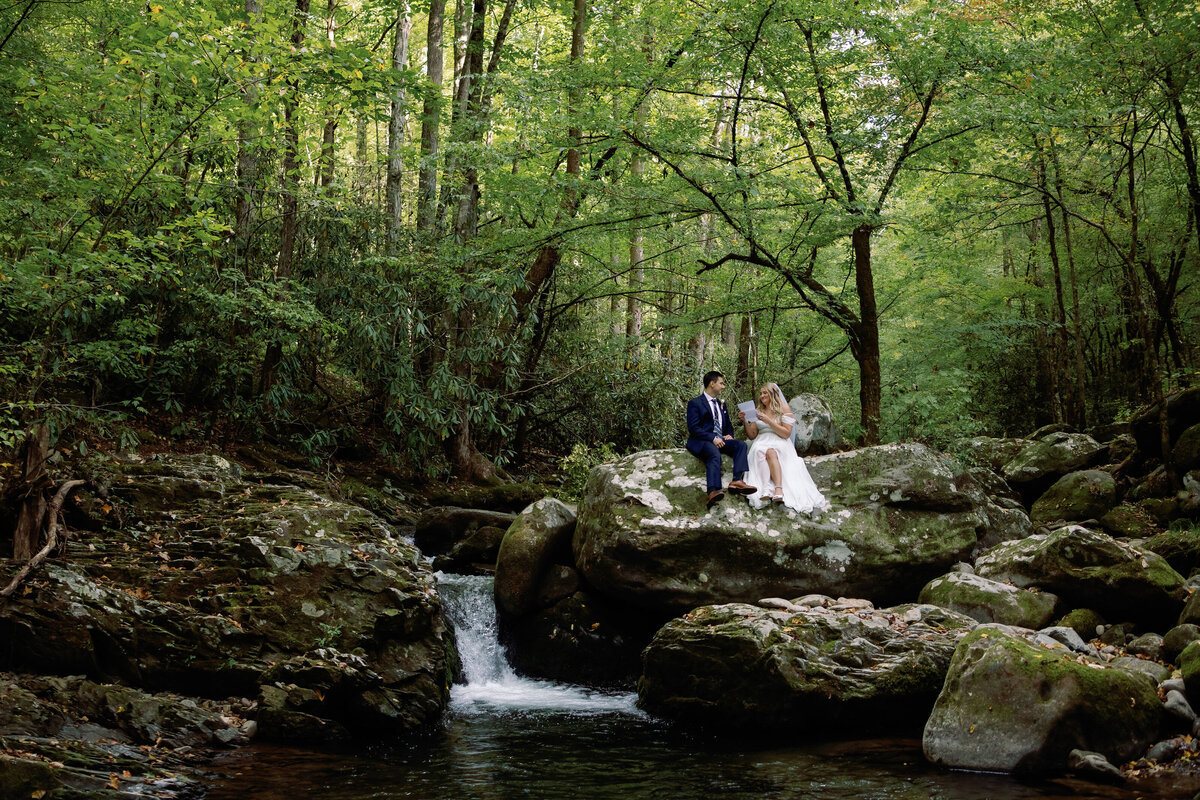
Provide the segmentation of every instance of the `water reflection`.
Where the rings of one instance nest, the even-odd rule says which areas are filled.
[[[218,763],[219,776],[208,796],[209,800],[294,800],[299,797],[351,800],[415,798],[437,800],[536,798],[540,800],[687,800],[776,798],[786,800],[1004,800],[1075,798],[1082,800],[1132,800],[1138,797],[1191,797],[1192,790],[1144,792],[1072,781],[1026,784],[1004,776],[944,772],[923,761],[918,740],[879,740],[803,746],[751,747],[694,739],[648,718],[619,712],[581,714],[510,709],[486,714],[452,712],[441,731],[418,742],[379,744],[362,753],[322,753],[258,746],[233,753]]]
[[[798,745],[771,740],[736,741],[698,738],[638,711],[633,694],[597,692],[573,686],[521,678],[509,667],[498,640],[490,577],[443,576],[439,590],[455,629],[468,684],[454,687],[445,721],[434,733],[410,740],[380,743],[356,752],[326,753],[256,745],[221,759],[208,800],[293,800],[310,797],[326,800],[515,800],[710,800],[1024,800],[1028,799],[1129,800],[1140,797],[1191,797],[1198,786],[1149,792],[1066,781],[1028,785],[1003,776],[943,772],[926,763],[916,739],[897,739]],[[804,732],[822,721],[800,720]]]

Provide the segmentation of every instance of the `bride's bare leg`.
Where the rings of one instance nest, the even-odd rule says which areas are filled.
[[[781,488],[781,469],[778,454],[773,450],[767,450],[766,456],[771,482],[776,488]]]

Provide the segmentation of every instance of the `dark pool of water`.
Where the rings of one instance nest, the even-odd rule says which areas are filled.
[[[769,798],[819,800],[1009,800],[1065,798],[1120,800],[1192,797],[1198,786],[1155,784],[1136,788],[1103,786],[1075,780],[1025,783],[1006,776],[948,772],[929,765],[922,757],[917,739],[893,739],[814,744],[715,741],[687,736],[646,716],[625,710],[595,712],[473,708],[451,712],[440,730],[412,743],[382,743],[352,752],[329,753],[268,746],[246,747],[219,760],[208,800],[293,800],[310,797],[337,800],[416,798],[423,800],[508,800],[512,798],[614,800],[677,800]]]

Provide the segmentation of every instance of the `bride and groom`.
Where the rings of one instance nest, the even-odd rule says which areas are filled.
[[[722,486],[722,456],[733,458],[733,479],[728,486],[728,491],[746,496],[754,508],[758,509],[772,503],[785,505],[795,511],[806,512],[827,508],[828,504],[812,480],[794,445],[795,419],[777,384],[769,383],[760,388],[755,406],[756,420],[749,420],[744,410],[737,412],[751,445],[734,438],[732,422],[725,404],[719,398],[725,387],[724,375],[712,370],[703,378],[704,392],[689,401],[687,408],[688,450],[706,464],[706,504],[710,508],[725,496]]]

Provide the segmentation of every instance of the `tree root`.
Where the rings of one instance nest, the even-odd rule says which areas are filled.
[[[44,561],[58,544],[58,532],[61,527],[66,527],[62,523],[62,507],[70,493],[75,489],[88,482],[80,479],[67,481],[62,484],[49,504],[46,516],[48,520],[47,541],[44,547],[30,559],[5,589],[0,590],[0,597],[7,597],[11,596],[32,571]]]

